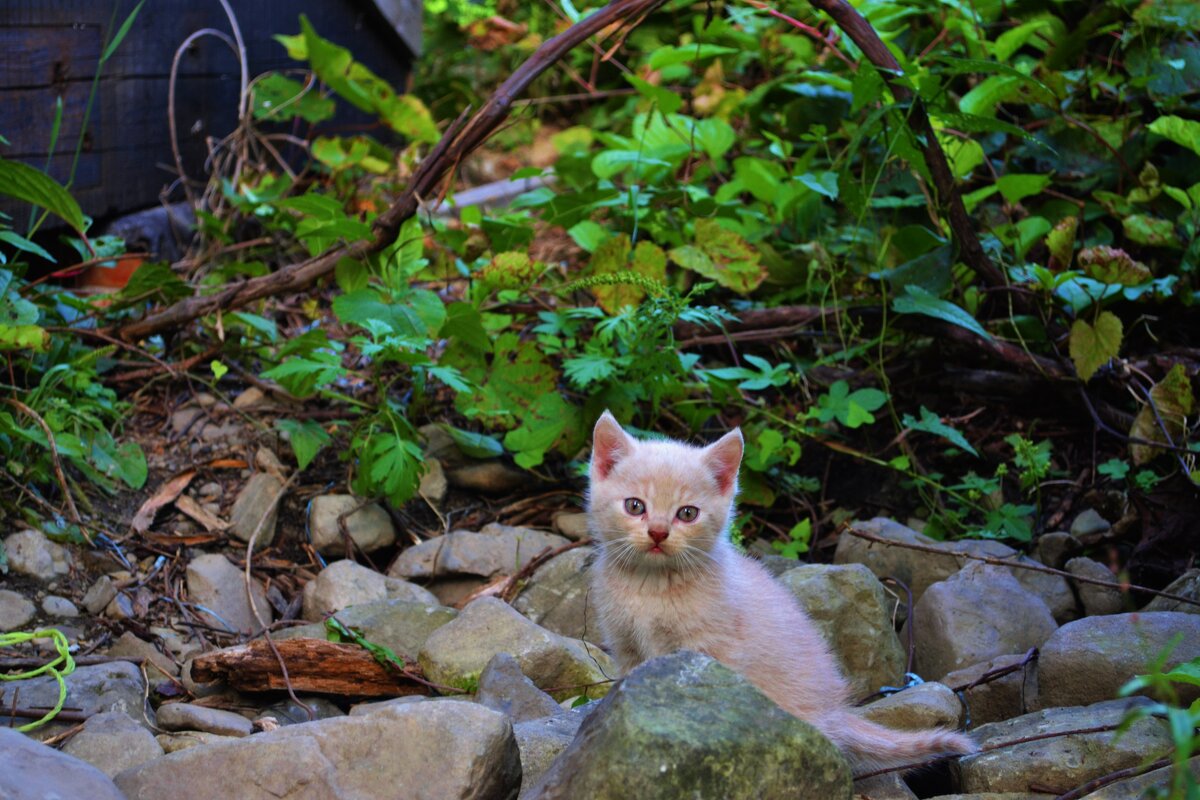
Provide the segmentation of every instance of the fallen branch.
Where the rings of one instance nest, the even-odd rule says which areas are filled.
[[[847,525],[845,532],[862,539],[883,545],[903,548],[932,554],[980,561],[990,565],[1022,569],[1060,576],[1068,580],[1102,586],[1124,592],[1131,591],[1143,592],[1191,605],[1200,607],[1200,601],[1180,595],[1137,585],[1088,577],[1034,563],[1019,562],[996,557],[977,555],[965,552],[954,552],[933,546],[902,542],[885,538]]]

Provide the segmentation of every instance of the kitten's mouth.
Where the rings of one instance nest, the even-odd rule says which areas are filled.
[[[664,551],[660,545],[654,544],[646,551],[649,553],[664,554]]]

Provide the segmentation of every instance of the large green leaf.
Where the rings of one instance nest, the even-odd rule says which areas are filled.
[[[973,317],[960,307],[948,301],[940,299],[919,286],[910,285],[905,287],[906,294],[895,297],[892,304],[894,312],[905,314],[918,314],[933,317],[966,329],[985,339],[991,339],[990,335]]]
[[[44,208],[62,219],[76,231],[82,234],[85,229],[85,220],[80,206],[64,187],[44,172],[20,162],[0,158],[0,193]]]

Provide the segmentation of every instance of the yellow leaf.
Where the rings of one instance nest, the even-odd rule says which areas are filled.
[[[1094,326],[1081,319],[1076,320],[1071,328],[1069,343],[1070,355],[1080,378],[1086,383],[1098,369],[1118,354],[1122,338],[1122,322],[1113,312],[1104,311],[1098,315]]]

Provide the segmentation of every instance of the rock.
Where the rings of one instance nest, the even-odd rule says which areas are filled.
[[[432,423],[418,427],[418,433],[424,442],[424,454],[426,459],[434,458],[440,461],[445,468],[455,467],[467,462],[466,457],[462,454],[453,438],[442,424]]]
[[[243,572],[219,554],[206,554],[192,559],[188,564],[186,572],[188,594],[191,602],[205,608],[198,609],[208,624],[238,632],[246,633],[258,630],[261,626],[253,611],[247,598]],[[273,619],[272,609],[260,584],[252,578],[250,585],[255,607],[263,622],[269,624]]]
[[[519,754],[510,724],[502,715],[473,703],[453,699],[392,706],[373,714],[335,718],[289,726],[246,738],[183,750],[118,775],[117,783],[131,800],[157,800],[168,796],[177,800],[214,800],[237,797],[241,800],[300,800],[308,797],[335,800],[381,797],[455,798],[459,800],[506,800],[516,797],[521,778]]]
[[[578,541],[589,537],[590,533],[588,527],[587,514],[578,512],[556,512],[552,518],[552,526],[556,532],[573,541]]]
[[[249,542],[257,529],[258,533],[254,547],[260,549],[269,546],[275,540],[278,508],[278,495],[283,491],[284,481],[277,475],[265,472],[254,473],[238,494],[230,513],[229,535],[243,542]]]
[[[382,574],[349,560],[340,560],[326,566],[317,577],[304,586],[302,618],[311,621],[321,621],[327,616],[351,606],[387,599],[386,579]]]
[[[232,409],[243,410],[249,409],[261,404],[265,398],[265,393],[257,387],[251,386],[244,390],[232,401]]]
[[[917,796],[907,785],[898,773],[894,772],[854,781],[854,800],[917,800]]]
[[[1044,602],[1021,586],[1007,570],[975,562],[948,579],[930,586],[915,607],[916,666],[918,673],[927,676],[939,675],[999,656],[1038,647],[1054,632],[1057,626]]]
[[[447,475],[449,482],[458,487],[466,490],[495,495],[505,494],[521,488],[526,488],[534,479],[531,474],[514,468],[498,461],[473,462],[450,470]]]
[[[1125,602],[1121,590],[1081,581],[1076,584],[1085,615],[1089,616],[1115,614],[1125,610]],[[1086,578],[1115,582],[1115,577],[1111,571],[1102,564],[1086,557],[1075,557],[1066,562],[1065,569],[1073,575]]]
[[[522,769],[522,789],[521,800],[525,800],[529,795],[529,791],[545,773],[558,755],[569,746],[586,716],[585,709],[581,708],[564,713],[514,724],[513,728],[519,749]]]
[[[589,577],[588,573],[595,551],[589,547],[580,547],[561,554],[543,564],[533,574],[519,596],[513,601],[513,606],[532,621],[556,633],[574,638],[599,637],[599,630],[594,608],[588,608]],[[592,618],[588,618],[589,610]]]
[[[157,713],[158,726],[167,731],[201,731],[222,736],[241,737],[250,735],[253,731],[253,726],[250,720],[243,716],[230,711],[185,703],[168,703],[159,707]]]
[[[408,548],[398,557],[389,570],[389,575],[406,579],[431,578],[453,575],[465,575],[490,578],[500,574],[514,574],[529,561],[547,548],[556,548],[569,543],[561,537],[529,529],[504,526],[487,526],[482,532],[455,531]]]
[[[1163,591],[1167,593],[1191,599],[1196,603],[1200,603],[1200,569],[1193,569],[1186,572],[1166,587]],[[1200,614],[1200,605],[1185,603],[1161,596],[1157,596],[1145,606],[1144,611],[1154,612],[1159,611],[1175,611],[1194,614]]]
[[[203,414],[202,409],[195,407],[186,407],[177,410],[171,414],[170,425],[173,432],[176,436],[180,436],[188,432]]]
[[[80,759],[58,751],[8,727],[0,726],[0,750],[3,754],[4,768],[0,770],[0,796],[6,800],[83,800],[127,800],[108,776],[92,765]]]
[[[955,770],[960,774],[960,788],[965,792],[1024,792],[1033,783],[1066,789],[1080,785],[1094,778],[1156,758],[1170,751],[1171,739],[1166,721],[1153,718],[1142,719],[1119,736],[1115,730],[1093,733],[1065,733],[1071,731],[1117,725],[1129,709],[1139,704],[1139,698],[1101,702],[1093,705],[1046,709],[1009,720],[981,726],[972,733],[984,750],[991,745],[1061,731],[1064,735],[1004,747],[959,759]]]
[[[1111,524],[1106,520],[1094,509],[1086,509],[1075,518],[1070,527],[1070,534],[1079,539],[1092,535],[1102,534],[1110,530]]]
[[[104,609],[104,616],[114,620],[124,620],[132,618],[134,614],[133,603],[131,599],[125,594],[117,593]]]
[[[940,795],[930,800],[1046,800],[1050,795],[1020,792],[1003,792],[997,793],[986,792],[982,793]]]
[[[399,600],[387,600],[348,608],[338,614],[338,619],[346,625],[361,630],[363,636],[370,641],[390,649],[407,661],[413,661],[430,634],[459,615],[456,610],[440,606]],[[324,624],[314,624],[282,630],[274,634],[274,638],[326,638]]]
[[[437,458],[425,458],[426,471],[421,477],[418,489],[419,495],[435,505],[440,505],[445,498],[448,490],[448,481],[442,464]]]
[[[1082,549],[1082,544],[1069,533],[1059,531],[1042,534],[1037,540],[1037,560],[1043,564],[1052,568],[1061,569],[1067,560],[1078,554]]]
[[[33,617],[36,612],[36,606],[22,595],[7,589],[0,589],[0,631],[9,631],[24,627]]]
[[[346,555],[345,540],[338,523],[339,516],[356,508],[362,503],[361,499],[350,495],[329,494],[315,497],[312,502],[309,521],[312,543],[319,552],[330,555]],[[396,534],[391,518],[383,508],[375,503],[370,503],[345,518],[345,527],[356,547],[368,553],[390,546],[395,542]]]
[[[1088,704],[1114,697],[1122,686],[1135,675],[1149,672],[1153,661],[1176,636],[1182,636],[1163,668],[1166,672],[1178,664],[1200,657],[1200,616],[1176,612],[1142,612],[1089,617],[1064,625],[1042,645],[1038,665],[1039,692],[1034,708]],[[1200,695],[1200,688],[1176,684],[1186,703]]]
[[[950,687],[942,683],[930,681],[909,688],[871,703],[862,709],[862,716],[890,728],[905,730],[921,730],[931,728],[946,728],[957,729],[962,725],[964,711],[962,702]]]
[[[523,673],[539,687],[560,700],[582,694],[591,697],[602,696],[610,686],[604,681],[616,675],[615,665],[598,646],[552,633],[528,620],[503,601],[493,597],[483,597],[467,605],[456,619],[434,631],[421,649],[418,659],[424,675],[429,681],[473,691],[477,689],[480,675],[487,663],[498,653],[509,653],[517,660]]]
[[[507,653],[498,653],[489,661],[479,677],[476,701],[487,707],[506,715],[515,723],[557,715],[563,711],[555,700],[536,686],[522,671],[516,659]]]
[[[789,570],[778,579],[794,594],[829,643],[847,675],[864,695],[877,691],[881,686],[903,686],[906,654],[892,624],[891,604],[878,579],[862,564],[843,565],[802,565]]]
[[[82,604],[91,615],[99,615],[117,595],[117,589],[110,576],[104,575],[97,579],[83,596]]]
[[[75,604],[67,598],[56,595],[47,595],[42,601],[42,608],[45,613],[53,617],[66,618],[73,618],[79,616],[79,611]]]
[[[622,680],[584,721],[576,737],[527,796],[538,800],[634,798],[648,800],[719,796],[730,800],[812,798],[849,800],[851,793],[850,769],[836,748],[812,726],[783,711],[740,676],[709,657],[692,652],[682,651],[641,664]]]
[[[845,531],[839,538],[834,559],[835,564],[860,563],[865,565],[878,577],[891,576],[904,582],[912,591],[914,603],[918,602],[928,587],[953,575],[969,563],[982,563],[962,555],[1007,559],[1020,563],[1034,563],[996,540],[962,540],[950,542],[939,542],[886,518],[876,518],[869,521],[853,523],[855,528],[895,542],[899,545],[912,544],[934,548],[944,554],[932,553],[867,541]],[[1059,576],[1013,567],[1010,571],[1021,584],[1041,597],[1058,621],[1066,621],[1077,616],[1073,596],[1065,579]]]
[[[104,712],[88,718],[79,732],[72,736],[62,748],[63,752],[91,764],[111,778],[124,769],[138,766],[162,755],[164,751],[150,731],[124,712]]]
[[[1031,662],[1025,666],[1015,671],[964,691],[966,706],[966,723],[968,728],[1025,714],[1037,695],[1036,662]],[[1025,658],[1025,654],[1008,654],[949,673],[940,678],[940,683],[953,688],[969,686],[988,672],[1020,663]]]
[[[180,732],[160,734],[155,737],[156,741],[162,749],[164,753],[169,754],[193,747],[221,742],[232,741],[239,737],[228,737],[200,731],[184,731]]]
[[[364,702],[352,706],[349,712],[349,716],[362,716],[377,713],[386,709],[392,706],[409,704],[428,701],[431,699],[420,695],[412,695],[408,696],[396,698],[388,700],[373,702]]]
[[[439,600],[433,593],[421,586],[405,580],[388,576],[384,576],[387,600],[399,600],[430,605],[439,605]]]
[[[118,711],[126,714],[141,724],[153,724],[154,715],[144,711],[144,685],[138,665],[121,661],[87,666],[77,666],[74,672],[63,678],[68,688],[64,706],[87,716],[110,711]],[[3,687],[6,698],[19,697],[21,706],[53,708],[59,698],[59,686],[53,676],[46,675],[16,681],[4,682]],[[76,723],[51,722],[30,732],[31,736],[41,739],[60,733]]]
[[[39,531],[30,529],[9,535],[4,540],[4,547],[7,555],[9,567],[14,574],[23,575],[43,581],[49,581],[69,573],[71,564],[70,555],[65,548],[50,540]]]
[[[1168,766],[1151,771],[1139,776],[1110,784],[1085,796],[1085,800],[1141,800],[1149,796],[1146,791],[1154,787],[1169,787],[1172,775],[1172,767]],[[1188,766],[1193,778],[1200,782],[1200,755],[1188,760]]]
[[[256,715],[255,722],[270,717],[279,725],[290,725],[306,723],[310,721],[307,711],[288,697],[278,702],[265,708]],[[298,697],[313,713],[313,719],[318,720],[346,716],[345,712],[331,701],[323,697],[309,696]]]
[[[126,630],[107,650],[107,655],[135,658],[142,658],[146,660],[147,677],[153,683],[178,677],[180,672],[178,665],[149,642],[141,639],[131,632]]]

